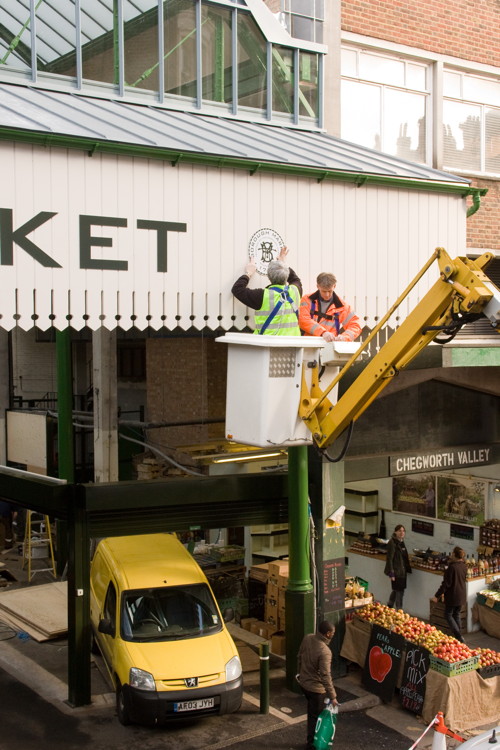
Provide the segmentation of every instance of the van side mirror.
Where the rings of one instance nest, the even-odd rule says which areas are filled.
[[[234,614],[234,609],[232,608],[226,608],[223,612],[223,618],[224,622],[228,622],[233,620],[235,615]]]
[[[113,637],[115,636],[115,629],[113,624],[110,619],[104,618],[99,621],[98,630],[101,633],[109,635]]]

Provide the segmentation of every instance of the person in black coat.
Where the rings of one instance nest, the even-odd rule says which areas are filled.
[[[445,606],[445,617],[455,638],[461,642],[464,642],[461,632],[461,609],[466,603],[467,598],[466,587],[467,567],[465,561],[465,553],[463,549],[457,546],[453,550],[448,566],[445,570],[442,582],[432,601],[437,603],[441,597],[443,597]]]
[[[392,591],[387,606],[398,609],[402,609],[403,603],[403,597],[407,582],[407,574],[412,572],[408,552],[404,543],[405,531],[405,527],[401,524],[396,526],[393,534],[387,545],[385,572],[390,578]]]

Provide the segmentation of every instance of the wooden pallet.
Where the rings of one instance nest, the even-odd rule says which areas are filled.
[[[434,602],[430,599],[430,611],[429,622],[447,635],[453,635],[445,617],[445,606],[443,602]],[[467,633],[467,609],[464,604],[461,611],[461,629],[462,633]]]

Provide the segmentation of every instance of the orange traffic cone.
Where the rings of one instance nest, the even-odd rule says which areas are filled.
[[[448,731],[444,723],[444,718],[442,712],[438,712],[435,718],[434,725],[434,731],[435,729],[431,750],[446,750],[447,747],[446,742],[446,735]]]
[[[438,712],[434,721],[434,728],[435,732],[431,750],[446,750],[446,735],[451,737],[461,742],[465,742],[464,738],[447,728],[444,722],[444,717],[442,712]]]

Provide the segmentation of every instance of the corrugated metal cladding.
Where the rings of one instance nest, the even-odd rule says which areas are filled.
[[[45,134],[50,146],[50,136],[60,135],[110,144],[115,143],[129,144],[138,148],[156,148],[202,155],[216,155],[222,157],[289,165],[298,165],[304,168],[334,170],[399,178],[468,185],[469,181],[457,176],[435,170],[423,165],[407,161],[338,139],[323,133],[296,130],[197,114],[60,92],[44,90],[32,87],[0,84],[0,131],[6,128]]]
[[[250,239],[262,227],[276,230],[290,249],[290,263],[310,291],[320,270],[332,270],[338,278],[337,292],[348,299],[369,327],[383,314],[439,244],[453,255],[465,254],[465,198],[455,187],[468,182],[325,136],[104,101],[9,86],[9,98],[0,97],[0,131],[9,127],[13,140],[0,141],[0,209],[2,294],[0,301],[0,325],[4,328],[97,327],[177,328],[244,328],[249,312],[231,297],[232,282],[244,271]],[[450,193],[427,190],[327,180],[321,182],[311,177],[266,172],[164,161],[161,150],[167,148],[237,159],[263,159],[275,165],[287,164],[372,174],[450,184]],[[148,143],[158,149],[158,159],[61,148],[17,142],[17,138],[30,133],[63,134],[108,143],[113,139],[136,147]],[[420,295],[437,277],[437,268],[419,290]],[[266,276],[251,281],[264,286]],[[416,303],[417,292],[407,304]]]

